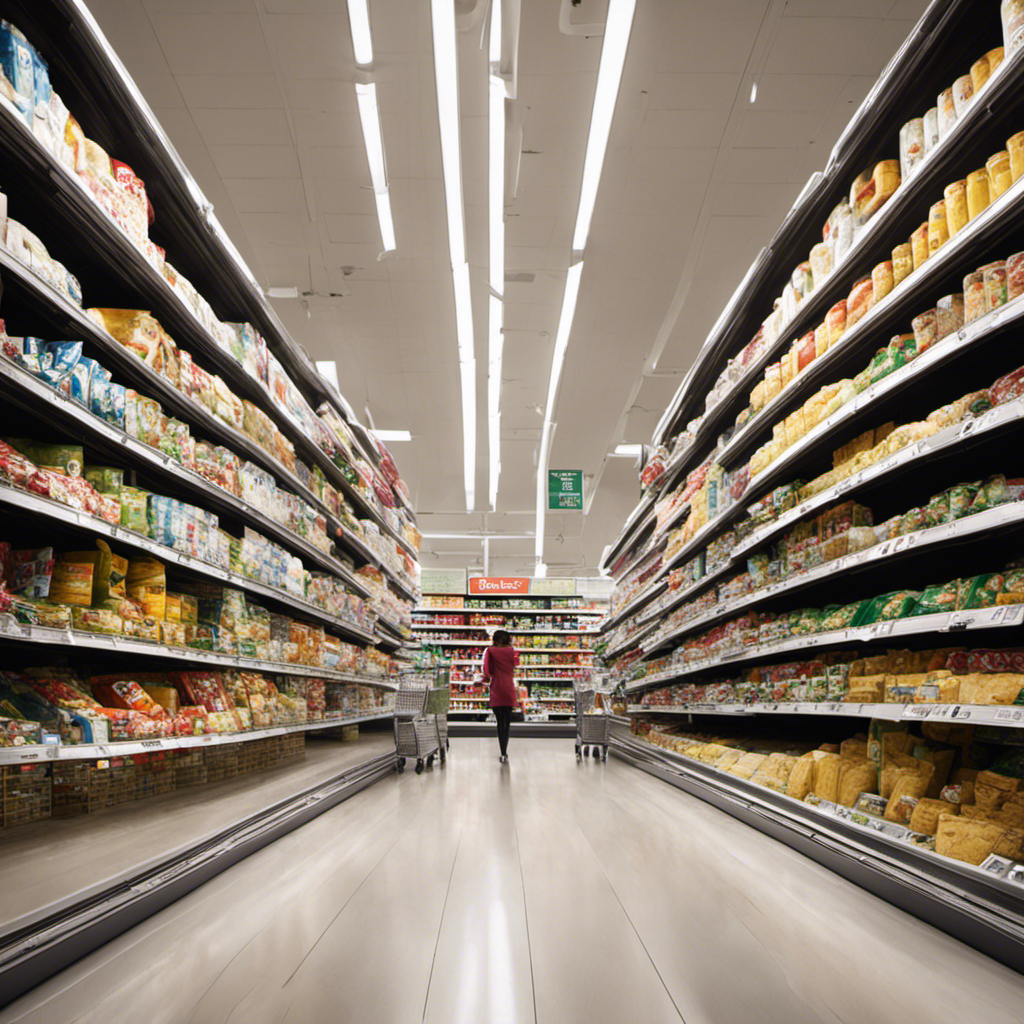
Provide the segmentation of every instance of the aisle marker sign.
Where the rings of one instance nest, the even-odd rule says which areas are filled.
[[[583,510],[583,475],[582,470],[549,470],[549,510]]]

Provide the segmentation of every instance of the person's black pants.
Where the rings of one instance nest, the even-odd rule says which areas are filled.
[[[513,707],[493,707],[497,725],[497,731],[501,755],[505,756],[507,752],[507,747],[510,733],[510,729]]]

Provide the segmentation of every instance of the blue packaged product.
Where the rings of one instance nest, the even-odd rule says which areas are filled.
[[[80,307],[82,304],[82,292],[80,284],[77,278],[69,271],[64,268],[66,280],[66,291],[69,297],[74,304]]]
[[[126,386],[112,382],[109,378],[96,377],[92,380],[90,400],[93,414],[123,430],[125,421],[125,406]]]
[[[88,357],[81,357],[73,369],[71,375],[71,386],[70,397],[87,409],[91,409],[91,387],[94,376],[94,367],[99,366],[96,361]]]
[[[21,363],[30,373],[51,386],[58,387],[71,373],[81,358],[82,342],[46,342],[40,339],[28,337],[21,340]]]
[[[14,104],[26,123],[31,127],[33,117],[35,82],[35,70],[32,46],[18,29],[6,21],[0,21],[0,69],[14,90]]]
[[[50,101],[52,97],[52,89],[49,77],[47,64],[35,48],[28,44],[31,50],[33,66],[33,104],[34,112],[38,110],[35,116],[48,117]]]

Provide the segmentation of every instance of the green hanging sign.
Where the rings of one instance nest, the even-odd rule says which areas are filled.
[[[549,510],[567,511],[583,509],[583,475],[582,470],[549,470]]]

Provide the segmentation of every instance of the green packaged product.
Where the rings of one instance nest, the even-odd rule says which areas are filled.
[[[985,481],[978,491],[972,503],[971,514],[987,510],[1012,500],[1012,496],[1008,487],[1006,477],[1002,474],[996,474]]]
[[[809,635],[820,631],[824,614],[821,609],[810,608],[797,611],[791,621],[791,635]]]
[[[924,508],[915,508],[910,510],[899,518],[892,533],[892,536],[902,536],[925,528],[928,522],[928,517]]]
[[[1004,578],[1002,574],[994,573],[960,580],[957,606],[958,610],[978,609],[992,607],[997,603],[997,599],[1004,589]]]
[[[123,486],[124,482],[124,471],[120,468],[96,466],[85,466],[84,478],[99,492],[105,494],[118,494]]]
[[[967,515],[972,511],[971,507],[981,485],[979,482],[954,485],[948,493],[950,520],[955,520]]]
[[[857,622],[856,626],[865,626],[880,621],[886,621],[898,619],[911,614],[920,596],[919,592],[900,590],[876,597],[867,601]]]
[[[121,503],[121,525],[129,529],[144,535],[148,535],[149,524],[148,520],[149,492],[134,487],[122,486],[119,495]]]
[[[956,580],[942,584],[931,585],[925,588],[912,614],[916,616],[954,611],[957,607],[960,581]]]
[[[952,521],[950,506],[949,492],[944,492],[932,497],[924,509],[924,516],[923,527],[927,528],[937,526]]]
[[[825,608],[821,623],[821,629],[824,631],[845,629],[851,627],[867,602],[861,601],[842,606],[832,605]]]

